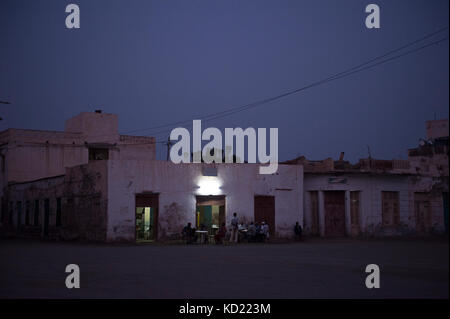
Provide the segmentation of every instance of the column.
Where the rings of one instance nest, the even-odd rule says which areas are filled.
[[[320,190],[318,193],[318,197],[319,215],[319,228],[320,236],[325,236],[325,220],[324,201],[324,192]]]

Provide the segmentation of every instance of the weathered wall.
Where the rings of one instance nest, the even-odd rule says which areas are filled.
[[[305,202],[304,200],[305,222],[305,232],[310,231],[311,225],[311,207],[309,191],[329,191],[333,190],[348,191],[360,191],[360,212],[359,216],[360,228],[363,234],[370,235],[385,235],[404,234],[413,230],[414,226],[414,217],[411,211],[411,204],[409,194],[409,176],[399,175],[383,175],[351,174],[338,176],[347,180],[347,183],[330,183],[328,178],[336,176],[324,174],[311,174],[305,173],[304,180]],[[395,191],[399,192],[399,204],[400,226],[396,229],[384,229],[381,227],[382,217],[382,191]],[[350,234],[350,223],[349,212],[346,211],[346,228],[347,234]],[[348,196],[346,196],[346,210],[349,209]],[[319,214],[324,214],[323,210],[319,210]],[[323,215],[318,219],[323,221]]]
[[[84,140],[88,142],[88,143],[101,141],[108,142],[112,142],[117,141],[119,137],[118,130],[118,116],[115,114],[88,112],[83,112],[67,120],[65,124],[65,132],[78,133],[83,135]]]
[[[12,184],[6,190],[5,194],[7,202],[5,215],[4,226],[8,229],[14,228],[18,235],[43,236],[44,206],[44,200],[49,199],[50,208],[49,217],[49,230],[51,234],[55,232],[54,227],[56,223],[56,198],[63,198],[64,194],[63,190],[64,180],[64,176],[58,176],[52,178],[44,179],[31,182]],[[36,209],[36,200],[38,200],[39,209],[38,226],[34,225],[34,217]],[[26,210],[29,209],[29,215],[28,224],[26,221]]]
[[[414,175],[410,180],[410,196],[413,206],[414,193],[426,193],[431,206],[431,222],[432,226],[431,233],[441,233],[445,232],[443,197],[449,190],[449,172],[448,149],[448,145],[440,150],[440,146],[430,145],[432,146],[422,147],[411,151],[408,158],[411,164],[411,171]],[[441,136],[446,131],[442,127],[443,121],[430,121],[438,125],[429,126],[427,121],[427,134],[437,137]],[[448,119],[445,124],[447,125],[446,132],[448,136]],[[436,127],[437,131],[433,131]],[[432,130],[431,134],[428,130]]]
[[[44,227],[44,201],[48,198],[50,203],[49,226],[49,237],[54,237],[66,239],[74,239],[78,238],[96,241],[106,241],[107,211],[107,161],[97,161],[96,162],[67,169],[66,175],[43,179],[31,182],[18,183],[10,185],[6,190],[7,208],[7,219],[4,224],[9,228],[15,228],[18,235],[30,233],[42,236]],[[56,227],[56,216],[57,198],[61,198],[61,226]],[[35,202],[39,200],[39,224],[34,226]],[[27,202],[29,206],[29,226],[25,222]],[[12,214],[12,220],[8,217]],[[20,223],[18,217],[20,215]]]
[[[449,181],[448,177],[434,177],[417,175],[410,178],[409,193],[412,210],[414,209],[414,197],[415,193],[421,193],[426,194],[426,197],[430,204],[431,218],[431,227],[430,233],[436,234],[440,234],[445,232],[444,212],[443,201],[444,192],[448,193],[449,187]]]
[[[25,130],[10,129],[0,134],[0,141],[3,145],[0,151],[4,159],[4,170],[0,171],[0,180],[2,188],[9,182],[25,182],[65,174],[65,168],[89,163],[89,152],[85,142],[95,139],[83,133]],[[155,159],[155,146],[153,137],[123,136],[117,134],[109,150],[111,159]],[[96,135],[95,142],[111,141],[111,135]]]
[[[175,164],[163,161],[134,161],[112,160],[107,162],[109,166],[108,205],[108,240],[134,240],[135,232],[135,194],[146,192],[159,193],[159,238],[164,238],[181,232],[183,226],[188,222],[195,223],[196,195],[205,195],[199,185],[202,178],[202,167],[208,164]],[[276,236],[291,236],[293,226],[296,221],[302,222],[303,215],[302,198],[303,172],[301,166],[291,165],[280,165],[277,174],[271,175],[262,175],[258,174],[259,164],[219,164],[218,169],[218,179],[221,185],[220,190],[213,195],[226,195],[226,219],[228,225],[233,212],[237,212],[238,216],[249,221],[253,220],[254,212],[254,195],[275,195]]]
[[[80,238],[95,241],[105,241],[107,229],[108,187],[108,166],[107,161],[98,161],[66,169],[64,188],[64,193],[65,199],[63,209],[65,219],[63,219],[64,229],[64,236],[67,238]]]
[[[443,137],[448,137],[449,135],[449,120],[447,119],[442,119],[438,120],[426,121],[426,133],[427,139],[433,139]]]

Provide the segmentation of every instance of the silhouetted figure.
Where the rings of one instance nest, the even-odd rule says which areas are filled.
[[[216,245],[217,244],[221,244],[223,243],[223,239],[225,238],[227,230],[225,224],[226,223],[222,223],[222,224],[216,235],[214,237]]]
[[[231,222],[231,231],[230,242],[232,242],[237,243],[238,239],[238,223],[237,213],[234,213]]]
[[[193,228],[191,227],[191,223],[189,222],[183,229],[182,233],[183,237],[186,241],[187,245],[196,241],[195,228]]]
[[[265,241],[269,239],[269,225],[263,221],[262,224],[261,229],[262,237],[262,241]]]
[[[294,231],[296,240],[301,240],[302,234],[302,228],[301,226],[297,221],[294,227]]]

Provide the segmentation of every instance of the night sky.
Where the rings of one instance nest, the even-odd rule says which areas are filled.
[[[422,37],[449,24],[449,0],[429,0],[364,1],[308,0],[182,0],[126,1],[100,0],[40,1],[0,0],[0,100],[11,101],[10,105],[0,104],[0,131],[10,127],[35,129],[64,130],[64,120],[81,112],[98,109],[119,115],[119,129],[122,133],[195,118],[270,97],[310,84]],[[303,155],[310,159],[337,158],[342,150],[346,152],[346,159],[353,161],[366,156],[368,144],[375,159],[407,158],[406,149],[416,147],[420,138],[425,136],[425,119],[448,118],[449,84],[449,46],[447,41],[366,71],[295,94],[247,111],[205,123],[203,127],[279,127],[279,159],[284,160]],[[381,29],[365,28],[365,6],[372,2],[381,7]],[[77,3],[81,11],[81,29],[67,29],[65,8],[68,3]],[[158,158],[165,159],[164,145],[158,145]],[[143,130],[129,134],[149,135],[156,130]],[[427,41],[449,36],[447,30]],[[168,133],[158,135],[158,140],[166,140]]]

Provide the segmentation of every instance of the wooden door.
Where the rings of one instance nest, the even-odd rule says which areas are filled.
[[[275,196],[254,196],[254,215],[255,223],[259,223],[263,222],[267,223],[269,227],[269,231],[270,235],[274,236],[275,232]]]
[[[382,226],[395,226],[399,225],[399,193],[390,191],[382,191]]]
[[[325,222],[325,236],[336,237],[341,236],[345,236],[345,191],[325,191],[324,194],[324,200]]]
[[[414,193],[414,210],[416,225],[416,231],[419,233],[428,233],[431,228],[431,208],[429,199],[429,195],[426,193]]]

